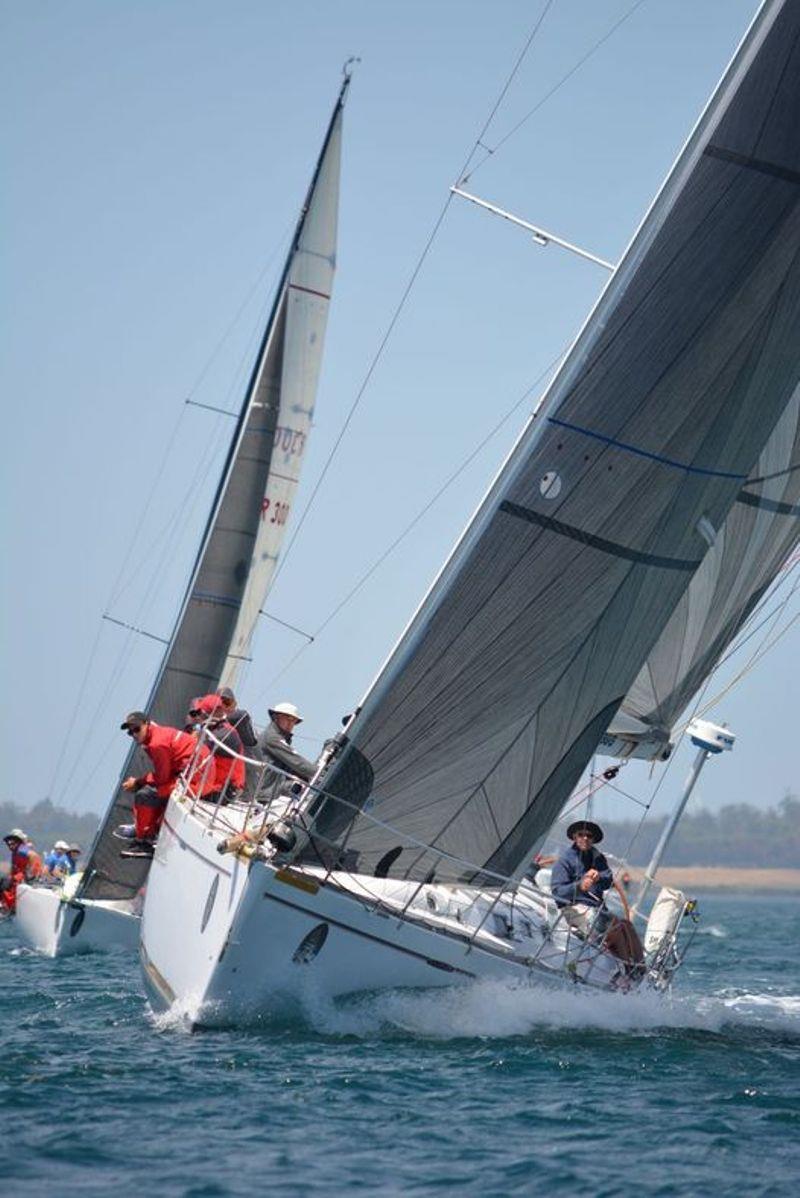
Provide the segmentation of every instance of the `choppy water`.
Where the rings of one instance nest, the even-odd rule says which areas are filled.
[[[0,925],[0,1146],[7,1195],[42,1184],[49,1193],[115,1195],[365,1194],[452,1194],[497,1198],[507,1195],[794,1195],[800,1175],[800,905],[793,896],[759,896],[703,899],[704,925],[672,1000],[478,984],[450,992],[388,993],[338,1005],[316,1003],[301,1016],[253,1030],[187,1033],[179,1015],[154,1020],[147,1012],[133,957],[117,954],[46,961],[19,948],[10,925]]]

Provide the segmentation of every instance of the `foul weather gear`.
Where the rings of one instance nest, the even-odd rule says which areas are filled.
[[[33,881],[41,876],[43,867],[41,858],[30,843],[22,843],[11,854],[10,873],[4,878],[0,898],[1,906],[7,913],[13,914],[16,908],[16,896],[19,883]]]
[[[176,782],[197,754],[197,761],[188,782],[189,793],[199,798],[211,791],[207,766],[210,755],[205,745],[198,748],[197,738],[191,734],[172,727],[158,725],[151,722],[141,745],[152,762],[153,769],[137,779],[134,793],[133,812],[136,837],[142,840],[153,840],[157,837],[169,799]]]

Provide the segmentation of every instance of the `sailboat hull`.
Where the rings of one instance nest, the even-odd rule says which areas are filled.
[[[138,943],[140,918],[130,910],[130,904],[87,900],[81,901],[63,899],[58,890],[22,884],[18,887],[16,909],[16,928],[25,944],[41,954],[51,958],[85,952],[119,949],[134,951]]]
[[[323,877],[266,862],[218,854],[215,847],[224,836],[174,798],[170,803],[151,872],[143,915],[140,951],[145,986],[155,1010],[175,1009],[193,1026],[218,1026],[252,1022],[270,1014],[360,992],[406,987],[442,987],[490,977],[513,981],[550,980],[569,985],[582,981],[604,987],[610,983],[618,966],[602,952],[585,959],[585,946],[575,946],[576,960],[583,952],[584,964],[577,972],[565,973],[561,954],[559,970],[538,967],[531,956],[546,945],[547,938],[534,929],[530,942],[521,947],[484,931],[476,938],[446,918],[439,928],[386,908],[394,886],[412,893],[421,889],[406,883],[368,878],[350,880],[356,889],[345,891],[334,876],[322,884]]]

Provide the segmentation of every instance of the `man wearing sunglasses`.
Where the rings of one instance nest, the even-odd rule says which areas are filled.
[[[120,726],[144,751],[152,763],[152,769],[140,777],[130,776],[123,781],[122,789],[133,794],[133,824],[118,827],[115,836],[128,842],[128,846],[120,855],[124,857],[152,857],[170,795],[179,778],[192,765],[192,774],[188,780],[189,792],[200,798],[214,785],[205,766],[210,756],[206,746],[198,746],[197,738],[191,733],[154,723],[142,711],[134,711],[128,715]]]
[[[567,923],[581,938],[601,941],[606,948],[623,962],[628,975],[639,977],[642,971],[643,949],[637,933],[628,919],[621,920],[612,915],[605,906],[605,893],[613,884],[613,875],[606,858],[595,846],[603,839],[603,832],[599,825],[587,820],[579,820],[568,826],[567,835],[571,843],[554,864],[550,882],[550,890]]]

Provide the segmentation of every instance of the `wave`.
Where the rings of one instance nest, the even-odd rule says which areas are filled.
[[[192,1033],[200,1005],[197,996],[191,995],[174,1002],[166,1009],[162,1011],[154,1011],[148,1003],[146,1011],[146,1017],[156,1032],[173,1032]]]
[[[365,1038],[398,1033],[429,1039],[448,1040],[462,1038],[498,1039],[525,1036],[544,1029],[590,1028],[613,1034],[645,1034],[670,1029],[696,1030],[723,1034],[729,1029],[782,1029],[800,1035],[800,997],[762,994],[664,996],[651,991],[628,994],[596,992],[583,989],[560,990],[535,984],[480,981],[463,986],[423,992],[393,991],[335,1003],[318,995],[305,995],[304,1016],[316,1031],[329,1035]]]

